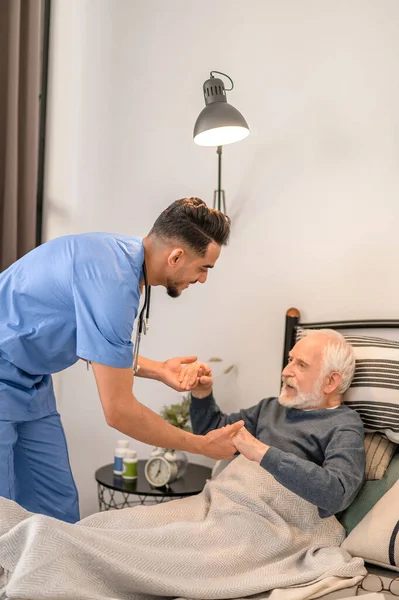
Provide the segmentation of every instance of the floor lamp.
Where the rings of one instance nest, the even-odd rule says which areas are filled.
[[[232,79],[226,74],[216,71],[210,71],[210,78],[205,81],[203,85],[203,92],[206,106],[201,112],[196,121],[193,135],[195,143],[202,146],[216,146],[218,158],[218,184],[217,189],[214,193],[214,198],[213,207],[226,213],[226,208],[225,193],[221,186],[222,158],[222,147],[227,144],[239,141],[245,138],[249,135],[249,128],[247,123],[242,114],[235,108],[227,102],[226,91],[231,91],[234,86]],[[231,83],[231,87],[226,90],[223,79],[213,77],[215,73],[227,77]]]

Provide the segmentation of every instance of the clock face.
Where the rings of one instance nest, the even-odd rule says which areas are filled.
[[[157,456],[149,459],[145,467],[145,473],[146,477],[150,484],[156,487],[161,487],[167,484],[170,478],[171,472],[169,463],[161,456]]]

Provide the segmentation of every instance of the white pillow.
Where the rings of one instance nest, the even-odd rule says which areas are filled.
[[[351,532],[341,546],[348,551],[351,555],[363,558],[367,562],[382,566],[399,572],[399,480],[394,485],[374,506]]]
[[[222,459],[217,461],[213,467],[211,477],[213,479],[215,479],[219,474],[235,457],[231,458],[233,459]]]

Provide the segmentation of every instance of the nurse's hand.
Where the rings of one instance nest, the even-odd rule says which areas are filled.
[[[161,364],[161,367],[159,375],[159,380],[173,389],[181,392],[191,390],[198,382],[201,375],[205,372],[201,365],[204,363],[196,363],[197,357],[195,356],[186,356],[184,357],[178,357],[168,360]]]
[[[211,369],[208,364],[200,362],[195,362],[182,368],[179,378],[182,388],[186,390],[196,391],[200,394],[202,389],[206,392],[199,397],[204,397],[209,394],[212,389],[213,381]],[[197,396],[197,392],[193,395]]]
[[[243,427],[245,421],[241,420],[230,425],[214,430],[203,436],[202,435],[203,442],[200,453],[204,455],[218,460],[223,459],[229,459],[233,457],[236,452],[236,448],[233,442],[235,436]]]

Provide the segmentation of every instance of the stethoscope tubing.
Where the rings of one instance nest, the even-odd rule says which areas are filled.
[[[145,260],[143,264],[143,268],[145,291],[145,297],[143,306],[140,312],[138,325],[134,349],[134,353],[133,370],[135,375],[139,369],[138,360],[139,354],[139,350],[141,339],[142,334],[146,335],[149,328],[150,307],[151,293],[151,287],[148,283],[147,273],[146,269]]]

